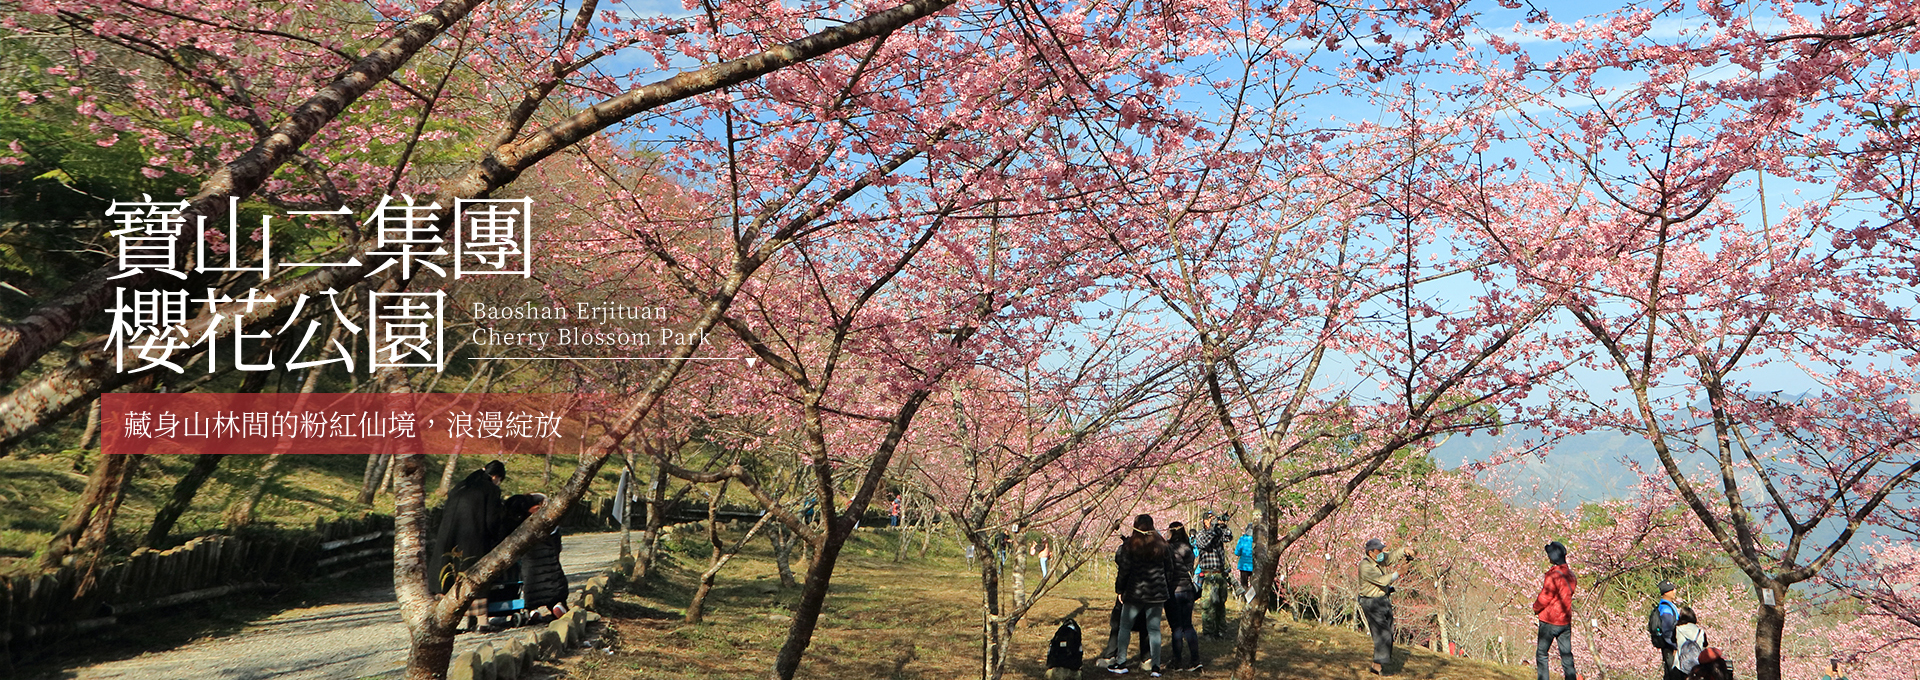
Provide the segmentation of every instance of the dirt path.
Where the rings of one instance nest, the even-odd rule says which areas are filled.
[[[333,604],[281,612],[253,624],[234,635],[199,641],[179,648],[72,670],[62,676],[83,680],[136,679],[246,680],[260,678],[311,680],[397,676],[403,670],[408,648],[408,634],[400,617],[391,586],[354,593]],[[619,553],[619,533],[564,536],[562,562],[572,582],[577,585],[616,561]],[[456,638],[455,654],[477,646],[484,641],[507,638],[508,632],[486,635],[462,634]]]

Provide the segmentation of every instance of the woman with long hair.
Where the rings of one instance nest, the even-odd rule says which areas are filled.
[[[1199,658],[1197,632],[1194,627],[1192,616],[1198,592],[1193,580],[1187,576],[1194,568],[1196,555],[1185,526],[1180,522],[1169,523],[1169,542],[1173,560],[1174,586],[1166,607],[1167,617],[1173,643],[1169,670],[1199,671],[1202,665]]]
[[[1148,637],[1148,661],[1145,667],[1151,677],[1159,677],[1162,668],[1160,629],[1163,605],[1170,599],[1174,586],[1173,579],[1184,576],[1175,569],[1172,551],[1166,541],[1156,532],[1151,515],[1141,514],[1133,521],[1133,531],[1116,551],[1116,598],[1122,606],[1118,639],[1125,641],[1131,632],[1131,625],[1136,615],[1145,614]],[[1112,673],[1126,673],[1124,646],[1123,651],[1104,665]]]

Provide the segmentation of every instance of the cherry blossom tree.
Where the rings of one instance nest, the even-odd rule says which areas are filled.
[[[1560,341],[1570,362],[1613,374],[1621,398],[1590,388],[1570,388],[1556,398],[1586,406],[1576,427],[1612,427],[1644,436],[1676,492],[1726,556],[1752,582],[1755,617],[1753,664],[1763,680],[1781,678],[1790,587],[1817,577],[1866,525],[1882,523],[1890,502],[1919,470],[1904,395],[1914,391],[1900,290],[1906,278],[1883,263],[1906,258],[1908,223],[1885,178],[1903,145],[1881,116],[1910,85],[1910,74],[1872,67],[1907,51],[1894,37],[1911,29],[1904,9],[1766,7],[1766,15],[1676,5],[1625,10],[1578,24],[1547,21],[1533,33],[1566,52],[1533,58],[1505,43],[1479,91],[1519,122],[1489,135],[1527,145],[1527,165],[1489,161],[1486,171],[1458,175],[1475,191],[1448,201],[1463,218],[1480,222],[1485,244],[1512,266],[1519,284],[1555,298],[1572,330]],[[1815,196],[1781,206],[1778,187],[1815,187]],[[1810,388],[1797,397],[1774,388],[1784,372]],[[1672,39],[1654,33],[1661,22],[1688,27]],[[1631,77],[1604,94],[1595,82]]]
[[[1157,481],[1169,462],[1192,458],[1192,445],[1202,432],[1196,385],[1180,361],[1139,360],[1140,348],[1156,344],[1124,333],[1109,333],[1080,350],[1072,363],[1054,369],[1033,355],[993,357],[980,361],[984,369],[953,385],[931,404],[919,433],[908,443],[920,452],[913,466],[938,508],[983,558],[977,561],[982,589],[982,677],[1001,678],[1013,653],[1014,634],[1026,613],[1048,592],[1109,547],[1102,541],[1134,507],[1165,500],[1165,487]],[[1029,532],[1039,532],[1053,552],[1052,568],[1036,582],[1026,578],[1025,554]],[[1143,329],[1123,313],[1109,321],[1119,329]],[[1044,332],[1032,348],[1054,347],[1053,334]],[[998,556],[1003,549],[1012,563],[1010,583]]]

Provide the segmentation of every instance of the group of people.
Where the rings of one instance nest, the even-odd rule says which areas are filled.
[[[1651,646],[1661,652],[1664,680],[1732,680],[1731,666],[1720,650],[1711,646],[1694,610],[1678,603],[1677,585],[1663,580],[1657,587],[1660,595],[1649,614],[1648,629]],[[1557,646],[1565,680],[1575,680],[1578,676],[1575,666],[1571,632],[1571,601],[1577,585],[1576,578],[1567,563],[1567,548],[1557,540],[1543,547],[1549,564],[1533,606],[1538,619],[1535,663],[1538,680],[1547,680],[1551,649]]]
[[[1226,573],[1225,547],[1231,539],[1226,516],[1207,512],[1198,533],[1190,534],[1181,522],[1170,523],[1164,538],[1148,514],[1138,515],[1114,555],[1115,597],[1108,644],[1094,663],[1116,675],[1129,672],[1128,640],[1137,631],[1143,634],[1141,670],[1156,678],[1164,671],[1197,671],[1202,667],[1193,620],[1194,607],[1203,592],[1209,592],[1206,615],[1209,637],[1225,636],[1225,596],[1235,586]],[[1649,614],[1650,643],[1661,652],[1665,680],[1732,680],[1731,667],[1721,650],[1710,645],[1694,609],[1679,603],[1674,583],[1659,583],[1660,598]],[[1394,549],[1379,538],[1369,538],[1362,547],[1365,557],[1358,566],[1358,606],[1374,645],[1370,671],[1378,676],[1389,672],[1396,637],[1393,598],[1401,574],[1394,567],[1420,557],[1412,548]],[[1572,644],[1572,600],[1578,585],[1564,544],[1554,540],[1543,547],[1548,566],[1532,606],[1537,618],[1535,667],[1539,680],[1547,680],[1551,651],[1557,646],[1565,680],[1578,679]],[[1235,545],[1240,589],[1249,592],[1253,563],[1251,526]],[[1170,653],[1163,653],[1161,630],[1163,615],[1174,641]]]
[[[1719,649],[1711,646],[1694,610],[1690,607],[1678,603],[1677,586],[1669,581],[1662,581],[1657,587],[1661,594],[1649,616],[1649,634],[1652,645],[1661,651],[1666,680],[1732,680],[1731,666]]]
[[[1192,533],[1181,521],[1168,524],[1165,537],[1156,529],[1152,515],[1139,514],[1114,554],[1116,599],[1111,618],[1109,643],[1094,663],[1115,674],[1129,672],[1128,640],[1137,630],[1141,635],[1141,670],[1156,678],[1166,671],[1198,672],[1203,668],[1193,614],[1203,594],[1207,597],[1203,615],[1207,637],[1220,638],[1226,635],[1225,601],[1234,584],[1227,574],[1226,546],[1234,540],[1228,527],[1229,516],[1205,511],[1198,529]],[[1240,588],[1246,588],[1252,569],[1252,536],[1242,535],[1236,546]],[[1161,628],[1163,617],[1173,642],[1170,654],[1162,648]]]
[[[1094,663],[1113,674],[1128,673],[1128,640],[1137,632],[1141,638],[1141,670],[1155,678],[1169,671],[1199,672],[1204,665],[1199,652],[1199,636],[1193,621],[1196,605],[1201,606],[1206,638],[1223,638],[1227,636],[1226,600],[1233,591],[1250,596],[1254,545],[1251,525],[1236,539],[1229,527],[1230,515],[1205,511],[1195,532],[1179,521],[1168,524],[1165,537],[1156,528],[1151,514],[1138,515],[1115,553],[1115,604],[1111,614],[1109,642]],[[1162,646],[1161,625],[1164,618],[1173,643],[1169,654]],[[1228,573],[1227,548],[1232,545],[1237,582]]]
[[[460,576],[543,506],[547,498],[542,494],[519,494],[502,499],[501,485],[506,475],[505,465],[496,459],[468,475],[448,493],[430,554],[430,584],[435,594],[453,592],[460,583]],[[521,601],[514,610],[527,614],[525,621],[552,619],[562,614],[569,584],[560,561],[561,539],[557,528],[530,544],[519,560],[518,568],[488,584],[470,584],[473,592],[481,593],[473,599],[460,632],[488,632],[506,626],[514,616],[489,616],[489,602]]]
[[[1193,575],[1201,557],[1183,522],[1170,523],[1165,538],[1156,530],[1152,516],[1143,513],[1134,519],[1131,530],[1115,552],[1115,600],[1109,644],[1095,664],[1115,674],[1128,672],[1128,643],[1136,625],[1142,626],[1146,636],[1142,669],[1155,678],[1166,670],[1198,672],[1202,667],[1192,616],[1201,589]],[[1163,659],[1161,628],[1163,612],[1174,642],[1170,659]],[[1213,528],[1208,526],[1202,534],[1212,534]]]

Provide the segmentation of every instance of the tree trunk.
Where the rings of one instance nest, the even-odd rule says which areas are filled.
[[[230,530],[250,525],[254,520],[254,514],[258,504],[276,477],[283,456],[291,447],[291,439],[281,440],[263,462],[247,492],[235,500],[226,511],[225,526]]]
[[[1255,508],[1261,519],[1255,535],[1255,556],[1251,587],[1253,596],[1243,613],[1236,639],[1235,654],[1239,664],[1232,675],[1237,680],[1253,680],[1259,645],[1268,607],[1273,600],[1273,590],[1277,569],[1277,555],[1274,548],[1278,535],[1279,516],[1273,504],[1274,486],[1267,478],[1253,484],[1252,499]]]
[[[101,453],[87,485],[74,504],[66,518],[50,539],[46,549],[41,553],[40,566],[44,569],[57,568],[74,549],[103,505],[117,493],[119,482],[130,457],[123,455],[108,455]]]
[[[686,622],[690,624],[700,624],[703,619],[705,599],[710,592],[720,570],[767,525],[773,517],[772,513],[764,513],[761,517],[731,549],[724,550],[716,543],[716,552],[710,566],[702,575],[699,586],[688,606]]]
[[[930,546],[930,540],[934,530],[932,523],[936,514],[929,509],[923,508],[921,514],[921,544],[919,550],[919,557],[923,560],[926,556]]]
[[[438,596],[429,594],[426,587],[425,469],[428,460],[414,439],[398,462],[399,485],[395,500],[395,555],[394,576],[396,594],[404,620],[408,627],[410,643],[405,676],[408,680],[445,680],[451,662],[454,643],[454,628],[471,592],[457,589],[455,593]],[[445,599],[457,599],[459,609],[450,609]]]
[[[181,515],[189,509],[193,500],[202,486],[216,471],[225,454],[203,453],[196,457],[194,465],[176,484],[169,502],[158,511],[151,527],[142,542],[143,547],[156,548],[163,543]]]
[[[74,448],[83,452],[90,447],[99,431],[101,403],[97,396],[88,409],[88,417],[82,434]]]
[[[1028,592],[1025,581],[1025,575],[1028,564],[1027,544],[1024,539],[1024,531],[1016,533],[1012,538],[1012,543],[1010,549],[1013,553],[1014,569],[1012,581],[1014,604],[1016,608],[1024,608],[1029,600]]]
[[[638,579],[646,577],[658,553],[660,534],[664,526],[664,517],[666,504],[666,492],[667,472],[665,466],[656,464],[656,470],[648,492],[646,525],[636,571]]]
[[[717,508],[731,480],[722,480],[715,494],[709,497],[706,529],[711,549],[710,566],[703,575],[695,594],[688,607],[685,622],[691,624],[701,624],[704,599],[710,591],[719,568],[731,556],[726,553],[724,544],[719,534],[719,523],[717,519]]]
[[[548,439],[546,446],[546,451],[544,457],[544,467],[541,488],[543,492],[549,490],[551,486],[553,463],[553,456],[552,452],[553,444],[552,439]]]
[[[372,505],[384,479],[390,462],[391,454],[375,453],[369,455],[368,465],[363,478],[363,487],[357,499],[358,503],[362,505]]]
[[[116,475],[103,506],[98,509],[75,545],[74,551],[82,555],[81,560],[88,562],[95,561],[104,550],[111,537],[112,525],[118,510],[122,506],[129,487],[145,454],[126,455],[120,473]],[[92,576],[91,569],[78,590],[82,593],[90,589]]]
[[[1781,648],[1785,625],[1784,588],[1768,583],[1757,586],[1762,590],[1776,593],[1773,605],[1761,604],[1757,607],[1754,648],[1755,674],[1756,680],[1783,680],[1781,668]]]
[[[829,588],[837,558],[852,530],[854,518],[845,517],[843,522],[829,522],[829,530],[822,538],[822,545],[816,547],[812,561],[808,568],[800,599],[794,611],[794,619],[787,638],[777,655],[772,677],[782,680],[792,680],[818,623]]]
[[[977,541],[979,534],[975,533],[970,538],[978,551],[984,556],[979,562],[983,598],[982,625],[981,676],[983,680],[997,680],[1003,676],[1008,657],[1010,635],[1003,620],[1003,606],[1000,598],[1001,574],[993,548]]]
[[[397,492],[397,473],[398,466],[394,464],[390,455],[388,461],[383,479],[379,486],[381,490],[390,495],[392,495]]]
[[[445,464],[435,494],[441,498],[445,498],[453,486],[460,457],[466,438],[455,438],[454,447]]]
[[[405,679],[410,680],[445,680],[447,674],[445,670],[450,667],[454,643],[454,635],[450,627],[444,632],[432,632],[421,630],[410,635],[410,647]]]
[[[782,588],[793,588],[798,586],[798,582],[794,575],[791,565],[792,557],[794,550],[800,542],[802,538],[783,525],[778,525],[769,534],[769,539],[772,544],[776,567]]]
[[[425,477],[428,463],[420,438],[394,440],[389,458],[396,464],[397,487],[394,496],[394,564],[392,576],[396,600],[409,634],[409,652],[404,677],[408,680],[445,680],[452,657],[455,626],[472,594],[472,587],[462,582],[450,593],[434,596],[427,587],[427,542]],[[399,397],[411,391],[398,369],[385,369],[377,378],[388,393]]]

